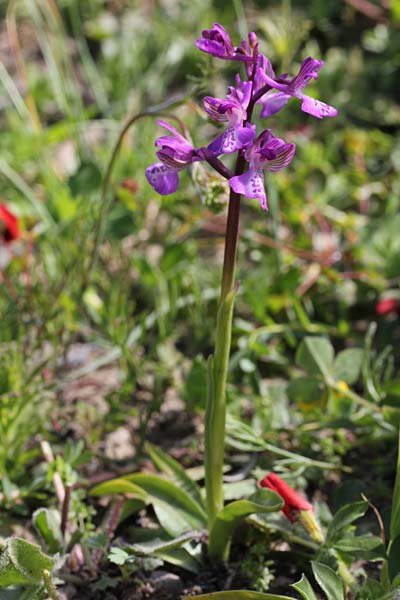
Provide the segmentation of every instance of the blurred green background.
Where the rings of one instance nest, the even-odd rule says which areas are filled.
[[[17,0],[1,6],[0,123],[0,197],[22,220],[24,233],[2,270],[0,348],[0,469],[9,482],[30,487],[25,468],[38,453],[35,442],[41,434],[63,447],[64,440],[82,438],[104,457],[104,439],[118,427],[128,423],[137,451],[157,416],[171,406],[201,412],[204,406],[204,359],[212,349],[223,245],[225,188],[206,176],[207,187],[198,187],[203,173],[181,174],[181,186],[175,195],[160,199],[146,182],[143,170],[155,160],[154,141],[160,130],[152,116],[138,120],[126,135],[112,173],[110,193],[102,199],[102,182],[123,121],[136,113],[160,105],[184,121],[196,145],[207,143],[217,132],[200,108],[203,95],[223,96],[239,65],[203,56],[195,47],[195,39],[216,20],[225,26],[236,43],[251,30],[258,34],[261,51],[270,57],[277,72],[296,73],[303,59],[311,55],[326,62],[317,82],[310,86],[310,94],[338,108],[340,116],[320,122],[301,112],[297,100],[262,125],[298,147],[290,168],[266,179],[271,211],[265,214],[254,200],[243,201],[238,274],[240,285],[235,323],[229,394],[231,413],[251,424],[254,433],[279,442],[282,431],[291,430],[291,444],[329,460],[337,461],[353,447],[345,428],[359,427],[359,440],[393,439],[400,397],[395,367],[398,361],[399,323],[397,314],[377,315],[376,303],[385,296],[399,300],[400,252],[400,146],[399,127],[400,5],[355,1],[266,2],[184,1]],[[353,346],[364,348],[364,363],[350,379],[357,392],[389,412],[386,434],[378,427],[374,415],[359,413],[353,399],[312,379],[303,387],[290,384],[299,374],[295,361],[296,349],[307,334],[329,335],[336,351]],[[104,386],[105,368],[116,367],[117,377],[110,387]],[[93,396],[80,389],[95,375]],[[317,433],[328,426],[333,429],[330,438]],[[100,409],[92,396],[104,398]],[[198,447],[198,437],[188,443]]]

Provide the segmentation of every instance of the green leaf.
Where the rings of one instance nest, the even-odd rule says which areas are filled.
[[[206,528],[206,520],[204,512],[192,498],[184,491],[174,484],[156,475],[138,474],[134,474],[126,477],[129,481],[138,486],[147,493],[147,499],[153,506],[155,512],[160,523],[167,533],[173,537],[178,536],[190,530],[196,529],[200,530]]]
[[[53,509],[40,508],[32,514],[32,521],[35,528],[45,543],[49,552],[52,554],[63,551],[64,543],[60,526],[61,524],[61,520],[59,512]]]
[[[312,561],[312,568],[316,580],[327,596],[328,600],[344,600],[343,585],[338,575],[329,567],[321,563]]]
[[[140,555],[149,555],[178,548],[189,541],[199,538],[199,531],[193,531],[171,539],[167,539],[164,537],[157,537],[140,543],[136,543],[129,545],[129,549],[134,553]]]
[[[208,594],[200,595],[194,597],[192,596],[186,597],[185,600],[295,600],[293,597],[257,592],[242,590],[238,590],[236,591],[230,591],[216,592]]]
[[[203,513],[206,519],[205,504],[201,494],[200,488],[187,474],[184,468],[175,460],[160,449],[155,447],[147,442],[146,449],[157,468],[164,472],[169,477],[173,483],[177,484],[180,488],[189,494],[195,502],[199,505],[199,508]]]
[[[363,350],[359,348],[350,348],[344,350],[338,354],[334,362],[333,369],[333,375],[337,381],[343,381],[349,384],[354,384],[359,378],[363,360]]]
[[[399,428],[398,443],[398,454],[396,470],[396,474],[395,483],[392,502],[392,508],[390,526],[390,538],[393,542],[400,534],[400,430]]]
[[[97,485],[90,490],[90,494],[96,496],[103,496],[117,494],[130,494],[137,497],[137,498],[145,500],[147,495],[142,488],[136,485],[126,478],[117,478],[101,483]]]
[[[374,550],[380,557],[385,558],[385,550],[380,537],[367,534],[363,535],[357,536],[350,536],[342,538],[333,544],[334,548],[339,551],[345,553],[357,553],[357,558],[361,558],[360,553],[370,552]]]
[[[400,573],[400,535],[391,542],[389,550],[388,563],[388,568],[389,576],[391,583]]]
[[[296,591],[300,593],[300,594],[304,600],[318,600],[308,580],[304,573],[299,581],[291,585]]]
[[[0,587],[7,587],[11,585],[39,583],[43,580],[43,570],[51,571],[55,568],[57,561],[57,557],[52,557],[48,556],[41,551],[40,547],[25,540],[20,538],[8,538],[5,542],[0,555]]]
[[[198,572],[199,565],[197,560],[197,556],[192,556],[186,548],[181,547],[177,547],[177,544],[186,543],[199,535],[199,532],[191,532],[178,538],[174,539],[168,536],[164,530],[160,528],[153,528],[149,529],[143,528],[133,528],[131,532],[132,538],[136,540],[134,545],[124,547],[129,551],[139,554],[145,554],[142,550],[152,548],[154,556],[174,565],[178,566],[194,573]]]
[[[299,366],[310,373],[316,375],[323,375],[325,379],[330,379],[334,356],[334,350],[329,340],[323,337],[306,336],[301,343],[296,354],[296,361]]]
[[[209,535],[209,550],[210,556],[225,556],[228,552],[230,540],[236,527],[246,517],[253,514],[275,512],[281,510],[283,506],[283,501],[281,497],[270,489],[260,489],[247,499],[235,501],[224,507],[218,514]]]
[[[173,549],[156,552],[155,556],[168,563],[179,567],[193,573],[197,573],[199,570],[199,565],[197,561],[183,548],[177,548]]]
[[[374,580],[368,580],[360,589],[357,593],[355,600],[371,600],[372,598],[378,600],[384,598],[385,594],[385,590],[383,586],[378,582]]]
[[[323,381],[314,377],[300,377],[291,381],[288,387],[288,392],[289,398],[298,404],[300,408],[304,411],[319,409],[325,404],[328,399],[328,391],[327,387]]]
[[[347,504],[340,508],[333,518],[328,527],[327,534],[327,542],[328,544],[333,540],[337,540],[340,536],[340,531],[364,515],[368,507],[368,503],[365,501],[360,501],[355,503]]]

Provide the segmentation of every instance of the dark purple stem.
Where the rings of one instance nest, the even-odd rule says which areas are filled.
[[[197,152],[200,157],[205,160],[219,173],[225,178],[228,179],[234,176],[234,175],[217,157],[212,155],[205,147],[201,147]]]

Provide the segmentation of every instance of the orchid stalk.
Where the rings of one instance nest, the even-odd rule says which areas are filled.
[[[292,97],[302,100],[301,110],[318,118],[332,117],[337,114],[336,109],[304,94],[304,89],[312,79],[316,79],[324,62],[310,57],[304,60],[297,75],[291,78],[286,74],[277,77],[267,57],[259,53],[257,36],[250,32],[248,42],[243,39],[238,47],[234,46],[229,35],[221,25],[215,23],[211,30],[204,30],[196,45],[202,51],[223,60],[233,60],[243,65],[247,79],[243,81],[238,73],[225,99],[208,96],[204,99],[204,110],[214,121],[227,124],[225,130],[206,146],[195,148],[181,133],[164,121],[158,123],[172,134],[159,137],[155,143],[159,161],[146,168],[146,177],[154,189],[162,195],[174,194],[179,184],[179,172],[196,162],[205,161],[229,182],[230,189],[220,298],[217,319],[215,347],[214,355],[209,359],[208,394],[205,422],[205,475],[208,521],[210,537],[209,554],[213,559],[222,560],[227,558],[228,544],[215,543],[215,526],[224,506],[223,487],[223,470],[225,443],[226,387],[231,346],[232,322],[236,291],[235,276],[241,197],[259,200],[262,208],[268,211],[268,203],[264,183],[264,171],[276,172],[287,166],[292,160],[296,149],[295,144],[286,142],[276,136],[267,128],[257,135],[256,125],[252,123],[253,111],[257,105],[261,105],[261,118],[269,117],[284,108]],[[235,153],[236,157],[234,173],[221,161],[219,157]]]

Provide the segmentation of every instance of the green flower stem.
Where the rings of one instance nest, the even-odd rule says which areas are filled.
[[[224,502],[222,477],[223,473],[225,435],[226,401],[226,383],[230,351],[233,310],[236,291],[232,290],[221,303],[218,311],[215,350],[214,357],[210,357],[209,364],[208,397],[205,420],[205,475],[208,521],[208,528],[210,532],[218,514],[222,510]]]
[[[209,532],[213,526],[218,513],[222,510],[224,502],[223,491],[223,471],[225,440],[226,397],[226,383],[231,345],[232,323],[234,303],[236,292],[234,283],[239,227],[240,205],[240,196],[231,190],[230,195],[225,240],[225,248],[220,301],[217,318],[215,349],[214,357],[211,357],[209,363],[208,396],[205,420],[205,476]],[[243,173],[245,163],[243,155],[239,154],[235,171],[236,176]],[[223,560],[223,556],[219,555],[212,558]]]

